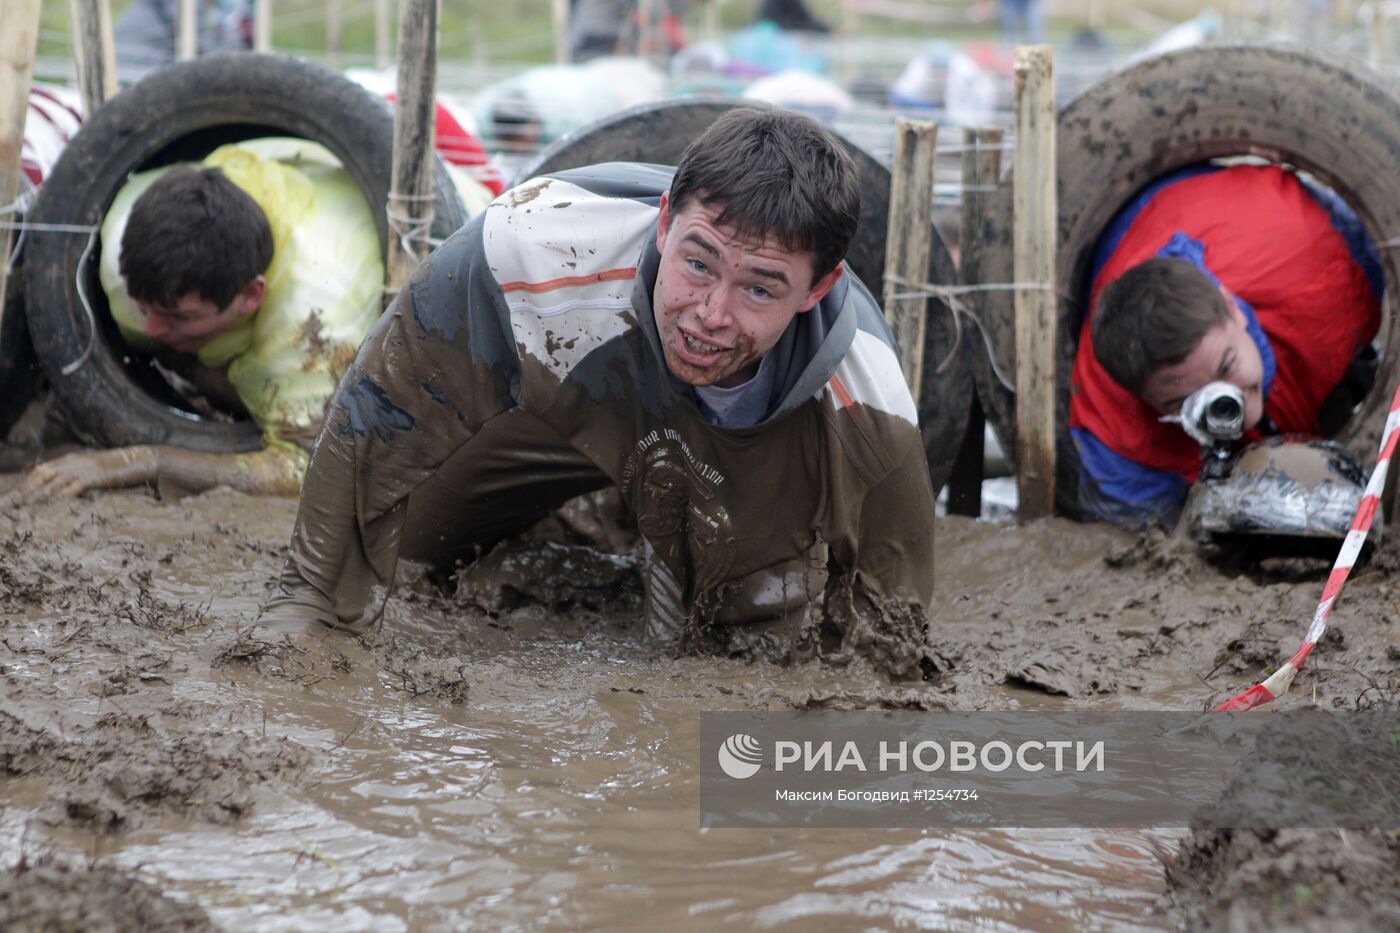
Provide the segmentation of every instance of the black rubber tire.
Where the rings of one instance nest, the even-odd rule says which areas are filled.
[[[24,286],[23,263],[25,240],[16,233],[11,236],[11,251],[16,257],[6,279],[3,314],[0,318],[0,441],[4,438],[35,397],[42,383],[42,373],[31,343],[24,308]],[[32,196],[33,186],[22,172],[18,201],[22,203]],[[25,214],[18,214],[17,219],[24,221]],[[4,256],[0,261],[9,261]]]
[[[596,163],[626,161],[675,165],[688,144],[704,132],[720,115],[736,107],[765,108],[761,102],[730,98],[678,99],[640,105],[603,118],[555,141],[517,172],[513,184],[540,175]],[[936,493],[948,479],[967,425],[973,390],[971,354],[953,344],[956,332],[950,312],[938,301],[930,301],[924,356],[924,372],[918,408],[931,479]],[[855,163],[860,179],[862,202],[859,226],[846,258],[849,266],[878,300],[882,299],[890,188],[890,171],[857,145],[834,132]],[[936,227],[933,232],[930,278],[933,283],[952,284],[957,281],[956,264]],[[935,370],[947,358],[949,363],[943,373]]]
[[[1057,509],[1070,517],[1083,517],[1078,494],[1078,457],[1067,431],[1070,378],[1085,306],[1094,245],[1104,226],[1131,197],[1157,177],[1182,166],[1216,157],[1256,155],[1306,170],[1334,189],[1353,208],[1377,243],[1398,235],[1400,217],[1400,101],[1373,71],[1354,59],[1290,44],[1205,45],[1149,59],[1104,79],[1072,100],[1061,112],[1057,121],[1059,357],[1057,367]],[[1373,459],[1400,366],[1400,327],[1394,326],[1393,301],[1387,301],[1381,364],[1373,391],[1335,438],[1364,463]],[[1012,282],[1012,180],[1009,172],[998,190],[998,207],[988,231],[987,282]],[[984,356],[976,364],[979,395],[1005,449],[1014,462],[1014,397],[996,379]],[[1005,374],[1015,372],[1014,309],[1010,292],[992,292],[982,314]],[[1388,291],[1393,295],[1400,278],[1396,250],[1380,250]]]
[[[391,179],[393,116],[388,103],[332,71],[288,56],[238,53],[179,63],[159,69],[100,108],[71,140],[43,186],[32,219],[49,224],[97,225],[130,173],[180,160],[199,159],[223,143],[269,135],[296,136],[323,144],[339,158],[366,195],[383,246],[387,241],[386,201]],[[144,356],[125,346],[110,317],[96,271],[100,249],[95,240],[85,265],[86,235],[32,232],[26,251],[26,310],[35,350],[58,396],[84,439],[100,446],[163,444],[214,452],[246,451],[261,447],[261,431],[252,421],[205,418],[189,410]],[[466,221],[459,196],[444,165],[435,157],[433,238],[446,238]],[[81,357],[89,343],[90,325],[76,288],[80,274],[99,326],[91,354],[69,375],[62,370]]]

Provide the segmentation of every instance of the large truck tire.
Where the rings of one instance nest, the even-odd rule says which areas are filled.
[[[602,162],[629,161],[676,165],[686,147],[723,114],[736,107],[765,108],[767,104],[751,100],[710,98],[665,101],[640,105],[604,118],[556,140],[517,172],[513,184],[543,174]],[[931,479],[936,493],[946,482],[966,430],[973,390],[970,341],[956,342],[957,329],[950,312],[940,300],[929,299],[921,391],[917,404]],[[859,226],[846,258],[848,266],[878,300],[882,300],[891,172],[863,149],[834,132],[857,166],[862,202]],[[929,277],[934,284],[956,284],[957,268],[942,237],[933,229]]]
[[[71,140],[43,186],[31,218],[41,224],[99,226],[109,205],[131,173],[182,160],[197,160],[224,143],[264,136],[293,136],[319,142],[336,155],[366,195],[383,246],[387,244],[386,204],[391,178],[393,115],[389,105],[362,87],[322,67],[287,56],[238,53],[179,63],[159,69],[100,108]],[[161,444],[214,452],[248,451],[262,445],[259,427],[245,418],[197,412],[171,386],[150,358],[125,346],[109,313],[97,273],[100,236],[32,231],[25,252],[26,316],[36,352],[53,388],[85,441],[102,446]],[[432,187],[435,211],[431,237],[446,238],[466,221],[464,209],[445,166],[435,155]]]
[[[1213,158],[1251,155],[1306,170],[1344,197],[1378,244],[1398,234],[1400,215],[1400,101],[1373,71],[1354,59],[1309,48],[1280,44],[1205,45],[1149,59],[1109,76],[1071,100],[1057,119],[1058,245],[1055,268],[1058,312],[1056,505],[1062,515],[1084,517],[1079,501],[1079,460],[1067,430],[1071,372],[1085,312],[1094,244],[1113,215],[1151,181],[1179,167]],[[1374,458],[1395,381],[1400,375],[1400,330],[1394,323],[1394,300],[1386,300],[1381,361],[1374,389],[1334,438],[1364,463]],[[1013,179],[1008,171],[997,191],[998,204],[987,229],[987,282],[1012,282],[1011,228]],[[1014,396],[996,377],[983,353],[974,362],[979,395],[1004,449],[1014,461]],[[993,351],[1008,377],[1015,372],[1014,310],[1011,292],[988,292],[982,315]],[[1379,250],[1389,293],[1400,283],[1400,259],[1392,248]]]
[[[35,397],[42,382],[42,373],[31,343],[24,308],[23,256],[26,239],[23,231],[15,231],[11,238],[11,255],[0,259],[11,263],[6,279],[3,312],[0,316],[0,441],[4,438]],[[34,187],[21,171],[18,204],[23,205],[32,202]],[[22,223],[26,214],[21,211],[13,215]]]

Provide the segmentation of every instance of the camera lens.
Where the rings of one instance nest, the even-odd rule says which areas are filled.
[[[1213,420],[1230,421],[1242,416],[1243,412],[1239,400],[1233,397],[1222,395],[1212,400],[1208,407],[1208,416]]]

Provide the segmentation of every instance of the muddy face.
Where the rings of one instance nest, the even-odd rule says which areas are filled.
[[[136,306],[143,316],[143,327],[147,336],[159,341],[173,350],[184,353],[195,353],[231,329],[260,307],[265,293],[265,278],[260,274],[239,292],[226,306],[222,308],[194,291],[183,295],[171,308],[137,300]]]
[[[770,241],[756,243],[739,238],[732,227],[715,223],[722,208],[693,201],[673,215],[664,196],[658,221],[657,248],[661,255],[653,297],[655,319],[668,366],[676,377],[693,386],[733,387],[751,379],[762,356],[775,344],[795,315],[810,310],[832,288],[840,269],[814,282],[811,255],[784,250]]]

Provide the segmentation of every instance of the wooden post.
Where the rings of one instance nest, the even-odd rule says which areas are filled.
[[[72,34],[72,52],[75,62],[85,118],[89,116],[118,91],[111,15],[108,0],[71,0]]]
[[[983,267],[986,241],[984,230],[995,203],[994,190],[1000,178],[1001,151],[1004,135],[1000,128],[967,128],[964,132],[964,149],[961,160],[961,172],[963,189],[960,224],[960,281],[967,286],[985,283]],[[981,514],[981,486],[983,478],[985,415],[978,399],[974,397],[966,433],[948,481],[948,513],[976,517]],[[980,317],[984,309],[983,297],[975,292],[964,295],[963,301]],[[964,322],[964,339],[970,339],[968,332],[969,322]]]
[[[392,58],[392,7],[391,0],[375,0],[374,10],[375,14],[376,68],[382,71],[388,68]]]
[[[566,63],[570,62],[569,25],[570,13],[569,0],[551,0],[553,35],[556,63]]]
[[[1388,51],[1387,32],[1387,24],[1382,0],[1372,0],[1371,7],[1370,58],[1372,66],[1379,69],[1387,64]]]
[[[434,213],[431,195],[432,163],[434,152],[434,120],[438,0],[401,0],[392,167],[392,184],[387,209],[389,217],[389,238],[385,290],[393,295],[403,287],[427,249],[426,237]]]
[[[343,46],[343,0],[326,0],[326,32],[325,39],[327,58],[327,64],[332,70],[339,71],[341,66],[341,54]]]
[[[895,298],[896,294],[913,292],[927,281],[931,252],[934,170],[938,126],[934,122],[908,120],[900,117],[896,124],[885,264],[884,309],[894,337],[900,364],[914,398],[919,398],[925,337],[927,297]]]
[[[1088,0],[1087,21],[1087,25],[1089,29],[1096,32],[1102,30],[1105,24],[1105,19],[1103,5],[1103,0]]]
[[[5,0],[5,26],[0,31],[0,208],[15,203],[19,190],[24,131],[36,52],[41,6],[41,0]],[[0,231],[0,316],[4,311],[4,301],[13,231],[6,227]],[[17,214],[0,214],[0,219],[13,222]],[[0,347],[0,352],[9,352],[7,348]]]
[[[182,61],[195,59],[198,54],[198,39],[200,15],[200,0],[180,0],[177,25],[176,59]]]
[[[254,50],[263,53],[270,52],[272,48],[272,19],[273,9],[272,0],[254,0]]]
[[[484,28],[480,18],[475,16],[471,21],[469,31],[471,36],[472,54],[473,65],[480,71],[484,71],[487,64],[487,49]]]
[[[840,26],[835,37],[837,45],[836,58],[838,66],[836,70],[840,77],[848,81],[857,73],[857,66],[853,46],[855,38],[861,34],[860,14],[853,0],[842,0],[840,12]]]
[[[1053,513],[1055,485],[1056,337],[1056,301],[1054,285],[1057,222],[1055,113],[1053,89],[1053,51],[1048,45],[1018,47],[1014,67],[1016,135],[1014,153],[1013,228],[1014,282],[1028,285],[1015,291],[1016,351],[1016,448],[1020,517],[1028,520]]]
[[[711,43],[717,43],[720,39],[720,8],[721,0],[704,0],[702,26],[702,40]]]

